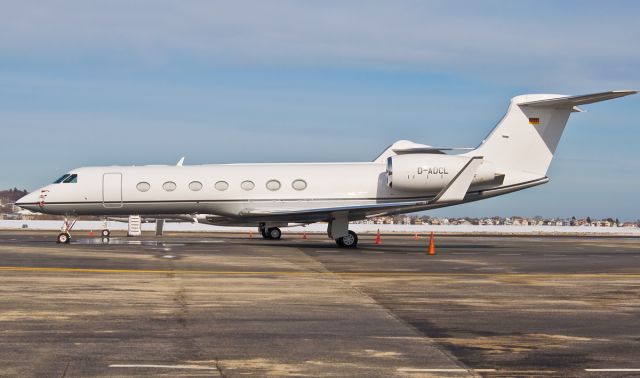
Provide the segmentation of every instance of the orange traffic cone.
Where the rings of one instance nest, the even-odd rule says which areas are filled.
[[[306,240],[307,238],[307,236],[306,229],[303,233],[303,239]]]
[[[94,234],[93,230],[91,230],[88,235],[90,237],[94,236]]]
[[[433,231],[432,233],[431,231],[429,245],[429,249],[428,251],[429,255],[434,255],[436,254],[435,245],[435,239]]]
[[[375,244],[381,244],[381,238],[380,231],[378,228],[377,233],[375,240]]]

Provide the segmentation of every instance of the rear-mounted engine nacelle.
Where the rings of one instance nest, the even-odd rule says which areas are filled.
[[[437,193],[449,183],[465,165],[469,161],[469,157],[459,156],[428,154],[409,154],[392,156],[387,159],[387,185],[395,190],[404,191],[429,192]],[[484,161],[477,170],[471,185],[476,187],[483,186],[499,185],[503,175],[496,174],[490,163]]]

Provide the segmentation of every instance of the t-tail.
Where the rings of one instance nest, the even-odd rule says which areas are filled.
[[[582,112],[578,106],[617,98],[637,93],[631,90],[620,90],[576,96],[568,96],[548,94],[535,94],[523,95],[512,98],[507,113],[477,149],[466,154],[470,156],[483,156],[485,160],[492,163],[506,172],[519,172],[533,176],[544,177],[548,169],[568,119],[572,112]]]

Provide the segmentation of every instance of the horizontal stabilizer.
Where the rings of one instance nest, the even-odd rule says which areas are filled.
[[[430,203],[438,203],[457,202],[463,200],[469,188],[477,170],[482,162],[483,158],[481,157],[472,157],[451,181]]]
[[[578,106],[613,99],[637,93],[639,91],[631,90],[619,90],[615,91],[612,91],[590,94],[574,96],[566,96],[542,100],[519,103],[520,106],[542,107],[561,108],[570,108]]]

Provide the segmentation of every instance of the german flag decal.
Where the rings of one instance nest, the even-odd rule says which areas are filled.
[[[536,125],[540,123],[540,122],[539,118],[535,117],[537,118],[529,118],[529,124]]]

